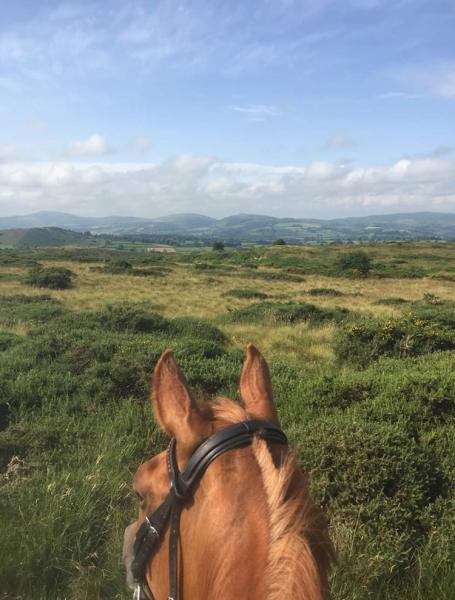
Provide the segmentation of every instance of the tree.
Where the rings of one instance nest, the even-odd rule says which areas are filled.
[[[285,240],[281,238],[278,239],[272,242],[272,245],[277,245],[282,246],[287,245]]]
[[[217,251],[223,251],[225,250],[225,246],[224,242],[220,241],[215,241],[212,246],[212,250]]]
[[[368,254],[362,250],[358,250],[344,254],[339,258],[338,263],[339,268],[344,271],[350,271],[354,274],[359,275],[363,277],[367,277],[369,272],[371,268],[371,260]]]

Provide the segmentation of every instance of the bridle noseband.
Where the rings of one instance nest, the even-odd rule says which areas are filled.
[[[178,600],[178,549],[180,514],[185,504],[192,496],[194,487],[210,464],[219,456],[229,450],[250,444],[255,434],[265,440],[287,445],[288,441],[285,435],[278,426],[266,421],[256,419],[241,422],[228,427],[214,434],[202,443],[191,456],[183,472],[179,472],[176,456],[176,440],[172,438],[167,451],[167,464],[170,483],[170,490],[162,504],[151,514],[147,516],[137,531],[134,546],[134,557],[131,568],[136,584],[134,600],[155,600],[147,583],[146,574],[147,565],[152,556],[158,549],[162,541],[167,525],[170,524],[169,549],[169,600]]]

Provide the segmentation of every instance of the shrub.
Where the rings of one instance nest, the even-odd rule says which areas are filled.
[[[102,267],[92,267],[92,270],[103,273],[112,274],[128,275],[130,276],[147,277],[151,276],[156,277],[164,277],[170,270],[168,267],[153,265],[152,267],[140,268],[134,267],[131,262],[124,260],[111,260]]]
[[[204,339],[219,343],[223,343],[227,340],[225,334],[207,321],[198,318],[190,317],[179,317],[170,321],[168,330],[171,335],[186,337],[190,339]]]
[[[225,250],[225,246],[224,242],[220,241],[215,241],[212,245],[212,250],[217,251],[223,251]]]
[[[394,424],[374,423],[353,420],[349,415],[343,416],[338,415],[314,420],[301,430],[298,444],[303,465],[311,472],[313,493],[335,518],[333,523],[341,533],[347,527],[356,534],[343,543],[342,552],[354,553],[357,559],[371,570],[370,581],[385,578],[393,569],[402,573],[413,564],[413,549],[425,541],[427,532],[426,517],[428,509],[440,499],[444,501],[448,491],[447,484],[433,456]]]
[[[266,299],[267,295],[266,293],[251,289],[239,288],[241,289],[232,289],[225,292],[222,296],[228,297],[232,297],[246,299]]]
[[[443,301],[435,305],[433,304],[429,305],[420,302],[414,303],[410,316],[415,320],[423,321],[441,326],[443,328],[455,329],[455,301]]]
[[[0,265],[21,267],[28,268],[37,268],[40,266],[38,262],[30,257],[21,253],[15,253],[8,251],[2,250],[4,251],[0,251]]]
[[[365,377],[363,373],[340,372],[336,373],[331,372],[320,376],[311,380],[305,387],[305,398],[308,405],[321,409],[334,408],[346,408],[354,404],[368,399],[372,394],[372,385],[371,378]]]
[[[367,366],[370,361],[377,359],[381,356],[398,357],[415,356],[429,352],[444,350],[450,350],[455,348],[455,331],[450,327],[445,327],[433,322],[424,320],[413,316],[408,316],[397,320],[389,319],[370,319],[366,318],[352,325],[347,325],[341,329],[335,337],[334,348],[338,360],[361,366]]]
[[[58,304],[60,301],[46,294],[34,295],[33,296],[27,295],[18,294],[16,295],[4,296],[0,296],[0,303],[8,302],[9,303],[20,304],[43,303],[51,303]]]
[[[388,277],[413,279],[425,277],[428,273],[425,269],[413,266],[406,265],[402,266],[398,266],[395,264],[390,263],[386,264],[382,263],[376,263],[371,266],[371,274],[377,277],[384,278]]]
[[[299,275],[292,274],[278,271],[275,272],[271,271],[259,271],[255,272],[254,271],[246,273],[240,273],[236,275],[243,278],[252,279],[250,278],[260,279],[268,281],[279,281],[300,282],[304,282],[305,278]]]
[[[131,263],[125,260],[111,260],[100,269],[103,272],[113,274],[127,274],[132,271],[133,267]]]
[[[21,342],[21,337],[18,335],[12,333],[0,331],[0,352],[2,352],[17,344]]]
[[[272,242],[272,245],[275,246],[283,246],[287,245],[286,241],[282,238],[280,238]]]
[[[387,297],[378,300],[373,303],[376,305],[382,305],[389,306],[401,305],[409,303],[410,301],[400,297]]]
[[[160,267],[153,268],[136,268],[132,270],[130,274],[134,276],[143,277],[165,277],[169,271],[169,269]]]
[[[31,270],[28,275],[24,279],[24,283],[36,287],[54,289],[66,289],[72,287],[72,278],[76,275],[68,269],[60,267],[51,267],[49,268],[39,268]]]
[[[66,312],[58,300],[51,299],[47,296],[30,296],[14,295],[0,297],[0,323],[6,326],[11,326],[21,321],[29,322],[35,324],[50,321]]]
[[[382,358],[370,365],[366,371],[362,371],[349,375],[352,371],[340,372],[338,379],[357,382],[357,386],[368,381],[368,392],[357,402],[352,402],[350,410],[353,417],[356,421],[359,417],[367,422],[399,424],[401,429],[406,431],[417,439],[421,439],[424,433],[450,421],[454,417],[455,406],[452,400],[455,396],[455,381],[452,375],[452,368],[455,352],[439,352],[418,357],[404,358]]]
[[[110,305],[97,314],[97,319],[100,325],[104,328],[116,331],[150,332],[165,331],[169,330],[169,321],[157,313],[149,312],[137,307],[125,305]]]
[[[312,470],[318,497],[325,506],[334,502],[340,507],[345,507],[351,510],[356,506],[372,503],[376,510],[376,499],[387,505],[389,498],[400,505],[400,512],[415,525],[419,517],[417,513],[428,503],[447,491],[440,478],[440,474],[429,454],[424,451],[413,438],[402,432],[394,424],[355,422],[348,414],[343,417],[338,415],[320,419],[307,426],[299,444],[302,451],[302,460],[306,466]],[[406,530],[406,523],[397,521],[398,530]],[[395,520],[398,514],[382,515]],[[371,526],[375,527],[379,523],[372,521]]]
[[[371,260],[368,254],[362,250],[358,250],[341,255],[338,260],[338,265],[339,269],[345,272],[349,272],[351,275],[356,276],[366,277],[371,269]]]
[[[224,320],[231,322],[245,323],[264,322],[268,322],[274,324],[289,324],[299,322],[307,321],[313,324],[317,324],[329,321],[340,321],[347,317],[349,310],[341,308],[333,309],[324,309],[308,303],[282,303],[260,302],[230,312],[224,316]]]
[[[320,288],[311,288],[306,291],[307,294],[315,296],[325,296],[338,297],[346,295],[342,292],[333,288],[327,288],[324,287]]]

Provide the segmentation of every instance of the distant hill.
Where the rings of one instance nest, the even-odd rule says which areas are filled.
[[[217,223],[216,219],[203,215],[188,213],[182,213],[180,214],[164,216],[154,220],[157,224],[160,223],[177,227],[192,228],[210,227]]]
[[[13,247],[17,248],[24,247],[38,247],[61,246],[71,245],[74,246],[87,246],[93,238],[84,234],[55,227],[47,227],[43,228],[17,229],[12,229],[0,231],[0,247]]]
[[[43,211],[29,215],[8,217],[0,217],[0,229],[57,228],[79,232],[88,232],[122,236],[176,236],[181,239],[187,236],[193,239],[221,239],[226,241],[268,243],[280,238],[290,243],[369,241],[433,239],[438,240],[455,240],[455,214],[426,212],[379,215],[333,219],[328,220],[297,218],[281,218],[264,215],[242,214],[216,219],[204,215],[188,213],[165,216],[153,219],[119,216],[97,217],[82,217],[64,213]],[[69,240],[69,244],[78,243]]]
[[[41,211],[32,214],[6,217],[0,217],[0,230],[5,229],[55,227],[77,231],[86,231],[94,229],[99,229],[122,226],[134,225],[138,225],[142,222],[146,222],[149,220],[136,217],[111,216],[105,217],[83,217],[65,213],[53,211]]]

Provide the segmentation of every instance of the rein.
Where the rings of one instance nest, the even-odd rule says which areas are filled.
[[[160,546],[167,526],[170,526],[169,547],[169,593],[168,600],[178,600],[179,590],[178,563],[178,550],[180,515],[185,503],[192,498],[194,487],[210,464],[218,457],[229,450],[250,444],[255,434],[265,440],[287,445],[289,441],[279,427],[267,421],[255,419],[234,424],[214,434],[203,442],[193,453],[183,471],[179,472],[176,456],[176,440],[172,438],[167,451],[167,464],[170,483],[169,492],[165,499],[154,512],[147,516],[137,531],[134,546],[134,557],[131,568],[136,584],[133,600],[155,600],[147,582],[146,571],[148,563]]]

